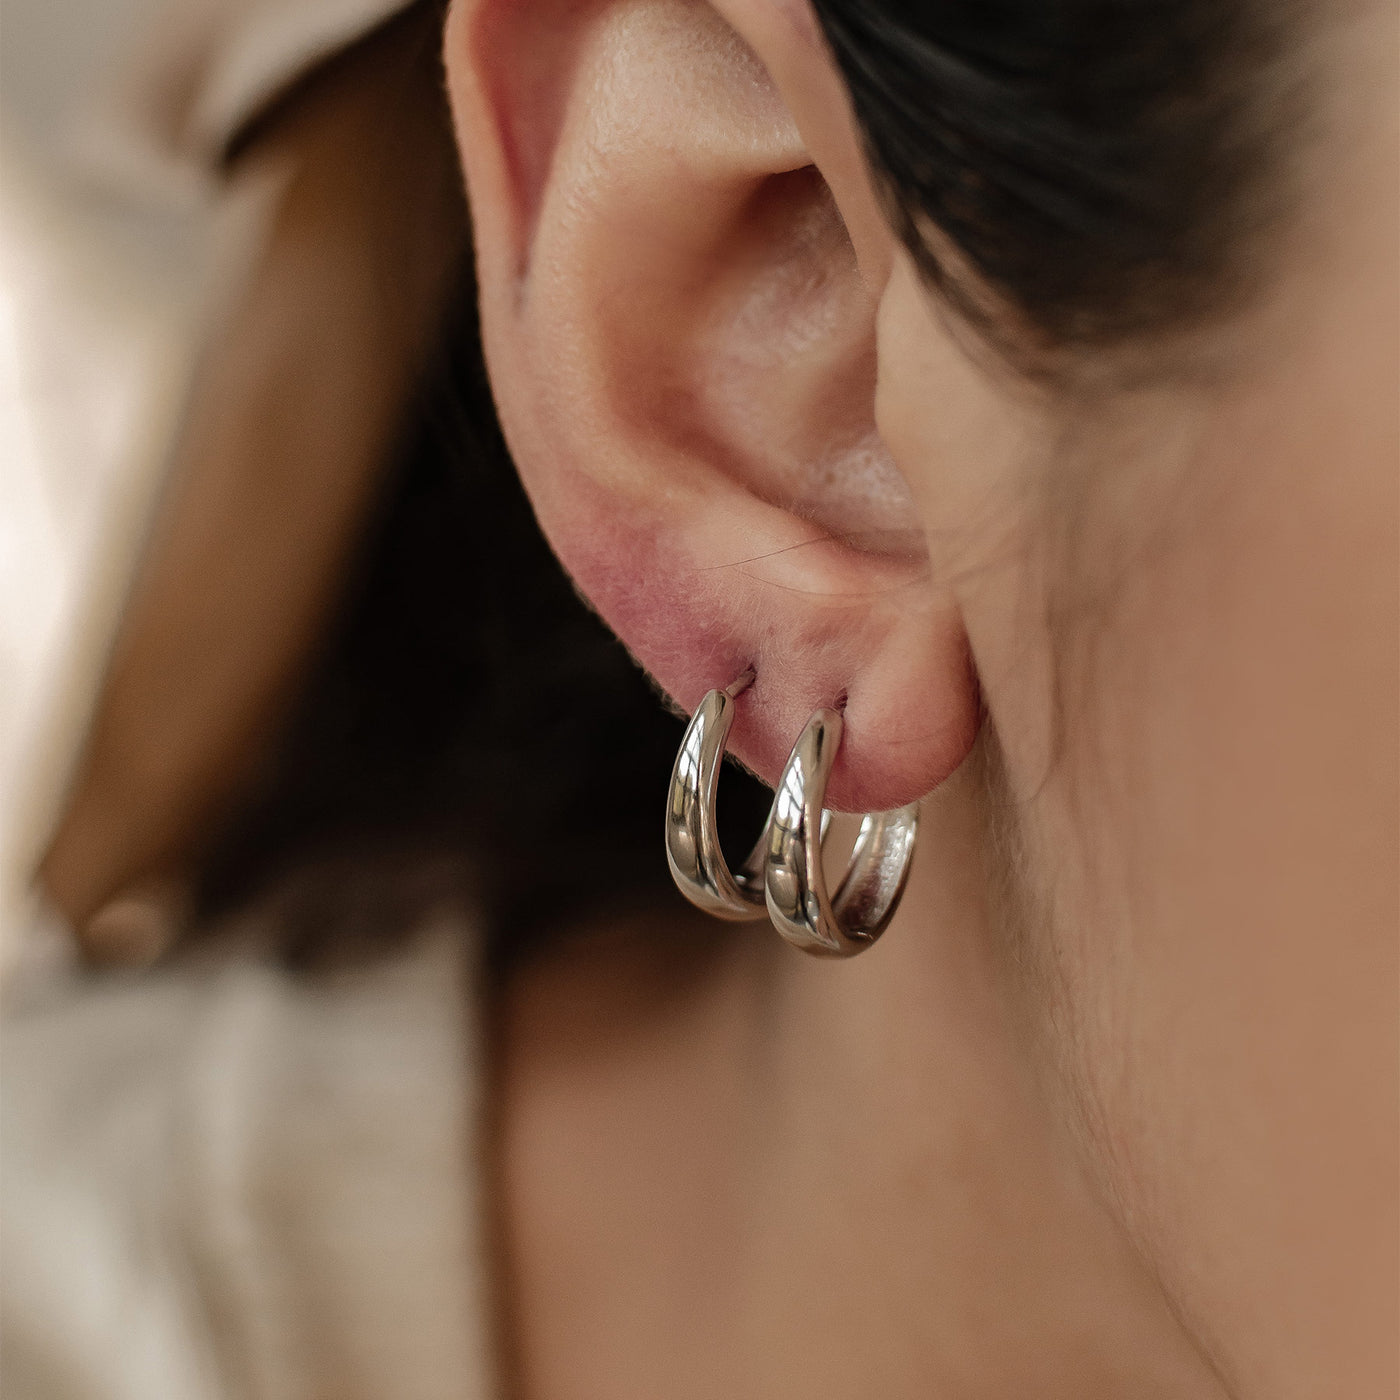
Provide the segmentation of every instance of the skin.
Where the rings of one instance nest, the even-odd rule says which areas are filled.
[[[804,11],[760,0],[708,4],[455,0],[445,40],[449,84],[474,214],[485,343],[504,427],[547,534],[582,589],[681,705],[754,664],[732,747],[770,783],[811,708],[847,696],[847,733],[830,796],[853,811],[929,797],[911,889],[881,944],[852,964],[812,963],[750,930],[659,919],[599,930],[520,976],[504,1006],[500,1176],[508,1317],[521,1396],[740,1396],[1387,1396],[1396,1389],[1396,1235],[1396,16],[1390,6],[1348,8],[1301,48],[1315,108],[1290,170],[1293,215],[1254,256],[1261,283],[1249,305],[1175,342],[1080,366],[1094,393],[1032,387],[936,305],[885,228],[841,87]]]

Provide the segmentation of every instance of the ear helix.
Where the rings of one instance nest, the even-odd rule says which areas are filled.
[[[754,679],[750,670],[723,691],[711,690],[702,701],[688,727],[674,766],[668,799],[666,843],[669,867],[682,893],[701,909],[728,920],[757,919],[766,910],[775,927],[791,944],[815,955],[845,957],[869,947],[891,922],[906,885],[917,833],[919,804],[864,816],[848,868],[833,898],[828,894],[820,854],[828,816],[823,807],[827,782],[841,742],[844,721],[836,710],[818,709],[803,730],[785,766],[763,834],[738,875],[731,874],[719,849],[715,811],[718,773],[734,714],[734,700]]]

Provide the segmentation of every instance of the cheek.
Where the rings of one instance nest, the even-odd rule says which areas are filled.
[[[1313,377],[1213,412],[1180,469],[1148,486],[1141,460],[1122,455],[1112,469],[1136,479],[1101,517],[1079,516],[1060,575],[1078,578],[1054,637],[1063,701],[1060,754],[1029,815],[1033,867],[1047,921],[1032,939],[1058,990],[1053,1034],[1084,1106],[1088,1141],[1139,1240],[1198,1330],[1277,1350],[1280,1318],[1293,1346],[1365,1346],[1367,1308],[1355,1308],[1358,1276],[1378,1278],[1378,1238],[1393,1239],[1395,957],[1396,648],[1393,448],[1359,440],[1355,412],[1318,413],[1327,386]]]
[[[881,372],[877,388],[876,416],[879,433],[910,487],[927,541],[932,577],[956,597],[980,687],[1004,743],[1015,747],[1017,773],[1034,774],[1025,787],[1028,795],[1043,778],[1052,748],[1052,646],[1036,624],[1047,611],[1042,587],[1044,444],[1052,439],[1051,406],[943,320],[907,256],[900,254],[881,300],[876,333]]]
[[[904,265],[881,300],[878,427],[915,494],[935,573],[952,583],[1000,750],[1022,858],[1007,875],[1027,966],[1024,1009],[1066,1086],[1086,1155],[1193,1332],[1281,1382],[1279,1366],[1306,1371],[1322,1356],[1364,1358],[1392,1324],[1378,1316],[1393,1298],[1397,984],[1397,577],[1393,339],[1358,351],[1358,326],[1378,319],[1337,299],[1323,320],[1294,314],[1272,342],[1305,345],[1308,357],[1209,405],[1165,394],[1126,413],[1126,427],[1076,425],[1071,451],[1052,414],[961,348]]]
[[[911,487],[928,533],[962,518],[957,507],[978,476],[977,459],[985,445],[986,424],[996,411],[996,395],[945,328],[906,253],[898,255],[879,304],[876,329],[877,358],[880,368],[876,390],[875,415],[878,432]]]
[[[913,494],[935,567],[956,587],[976,567],[1005,560],[1008,542],[1024,524],[1030,502],[1024,483],[1048,436],[1050,405],[1038,392],[997,363],[971,336],[944,319],[906,254],[899,256],[880,300],[877,323],[877,355],[880,366],[875,408],[878,431]]]

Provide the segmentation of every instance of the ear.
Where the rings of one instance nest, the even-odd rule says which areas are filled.
[[[961,622],[950,593],[930,573],[925,534],[909,490],[875,431],[875,298],[891,254],[839,84],[814,31],[780,7],[745,6],[745,36],[714,7],[672,0],[456,0],[447,29],[447,72],[474,215],[484,342],[503,427],[544,529],[580,588],[659,683],[686,709],[752,665],[757,679],[741,703],[730,749],[771,784],[814,707],[844,703],[847,726],[828,798],[838,808],[869,811],[913,801],[946,777],[966,753],[976,726],[976,699]]]

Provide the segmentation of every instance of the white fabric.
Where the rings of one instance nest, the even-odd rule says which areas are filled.
[[[291,976],[248,949],[211,955],[206,964],[84,986],[51,987],[38,1003],[11,1013],[4,1035],[3,1164],[0,1187],[4,1261],[0,1387],[7,1400],[472,1400],[493,1394],[473,1139],[478,1090],[471,1067],[478,1062],[468,931],[440,921],[390,962],[334,974]]]

